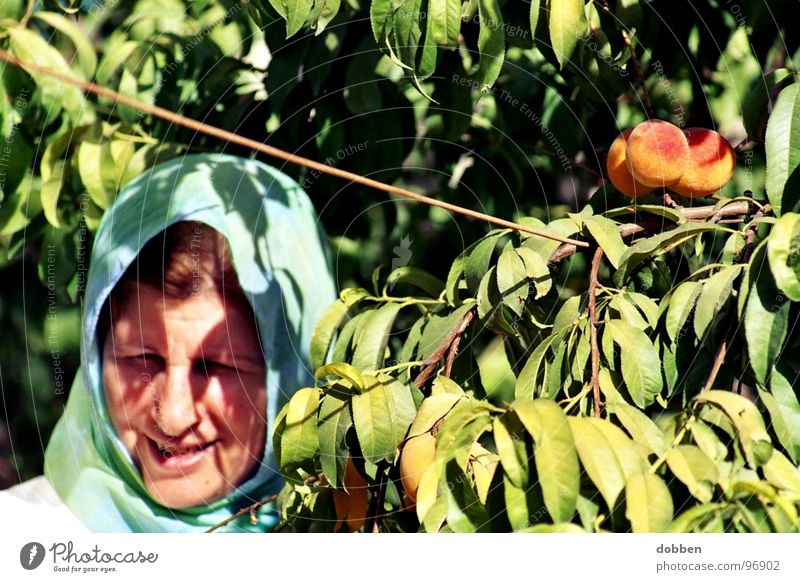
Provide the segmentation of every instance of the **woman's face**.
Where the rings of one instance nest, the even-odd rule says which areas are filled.
[[[152,286],[140,285],[138,291],[130,294],[112,323],[103,351],[103,372],[106,401],[114,427],[142,473],[145,486],[155,500],[168,507],[179,508],[208,503],[223,497],[247,479],[262,459],[266,435],[266,417],[265,366],[251,311],[233,302],[226,302],[214,291],[196,294],[187,299],[171,299]]]

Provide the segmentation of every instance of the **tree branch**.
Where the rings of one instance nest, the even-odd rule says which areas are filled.
[[[745,217],[736,222],[742,222],[746,217],[751,216],[755,217],[759,215],[759,210],[755,202],[745,201],[735,201],[715,211],[715,206],[689,207],[682,207],[674,210],[682,215],[690,222],[703,222],[711,219],[715,221],[727,217]],[[656,231],[664,231],[664,220],[660,220],[655,218],[638,223],[628,223],[620,225],[619,231],[622,238],[629,238],[638,234]],[[572,244],[563,244],[556,249],[549,259],[549,263],[557,263],[576,253],[579,248]]]
[[[233,521],[248,514],[250,515],[251,522],[257,523],[257,517],[255,512],[261,507],[276,500],[279,496],[279,494],[275,494],[268,497],[263,500],[253,504],[240,510],[233,515],[205,531],[205,533],[211,533],[218,529],[227,525]]]
[[[21,60],[0,49],[0,60],[28,71],[34,71],[69,85],[77,87],[84,92],[107,98],[117,103],[131,107],[168,122],[212,137],[227,143],[232,143],[289,163],[301,166],[342,179],[404,198],[444,209],[450,212],[489,223],[503,228],[507,228],[545,238],[588,248],[588,243],[573,240],[449,203],[442,201],[396,186],[388,184],[288,152],[266,144],[193,119],[156,105],[151,105],[104,87],[75,78],[69,75]]]
[[[460,338],[465,332],[474,319],[476,310],[474,308],[467,311],[460,323],[443,341],[429,358],[425,360],[424,367],[414,381],[417,388],[421,390],[424,385],[436,369],[441,359],[455,346],[455,351],[457,351]],[[452,361],[455,357],[455,353],[452,353],[452,358],[448,355],[449,364],[446,362],[445,375],[449,376],[450,370],[452,366]]]

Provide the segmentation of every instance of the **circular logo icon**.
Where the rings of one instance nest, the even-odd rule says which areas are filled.
[[[40,566],[44,559],[46,554],[44,546],[37,542],[29,542],[23,546],[20,552],[20,562],[23,568],[27,570],[33,570]]]

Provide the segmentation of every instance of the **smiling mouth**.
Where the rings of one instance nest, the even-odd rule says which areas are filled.
[[[203,459],[213,448],[220,441],[216,440],[203,444],[194,445],[179,447],[167,443],[160,443],[148,438],[151,452],[154,459],[161,467],[168,468],[186,470]]]

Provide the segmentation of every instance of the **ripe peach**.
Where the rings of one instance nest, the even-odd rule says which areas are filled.
[[[689,128],[685,132],[689,145],[689,161],[680,179],[674,184],[669,189],[682,196],[693,198],[711,195],[724,186],[732,177],[736,161],[733,149],[726,139],[715,131],[703,128]]]
[[[422,476],[425,471],[434,461],[436,439],[429,431],[408,440],[403,447],[400,459],[400,471],[401,481],[408,498],[415,504],[417,493]]]
[[[333,490],[333,499],[337,521],[335,530],[339,530],[343,523],[348,531],[355,531],[362,528],[367,518],[369,503],[369,493],[366,482],[357,471],[351,457],[346,464],[343,480],[344,490]]]
[[[654,189],[635,181],[628,168],[627,161],[627,141],[633,129],[631,128],[621,133],[614,141],[608,151],[606,168],[608,176],[615,188],[625,195],[631,197],[640,197],[650,192]]]
[[[669,186],[677,182],[683,174],[689,159],[689,144],[686,136],[680,128],[670,123],[659,120],[649,120],[637,125],[630,134],[627,141],[627,158],[628,168],[636,181],[653,188]]]

